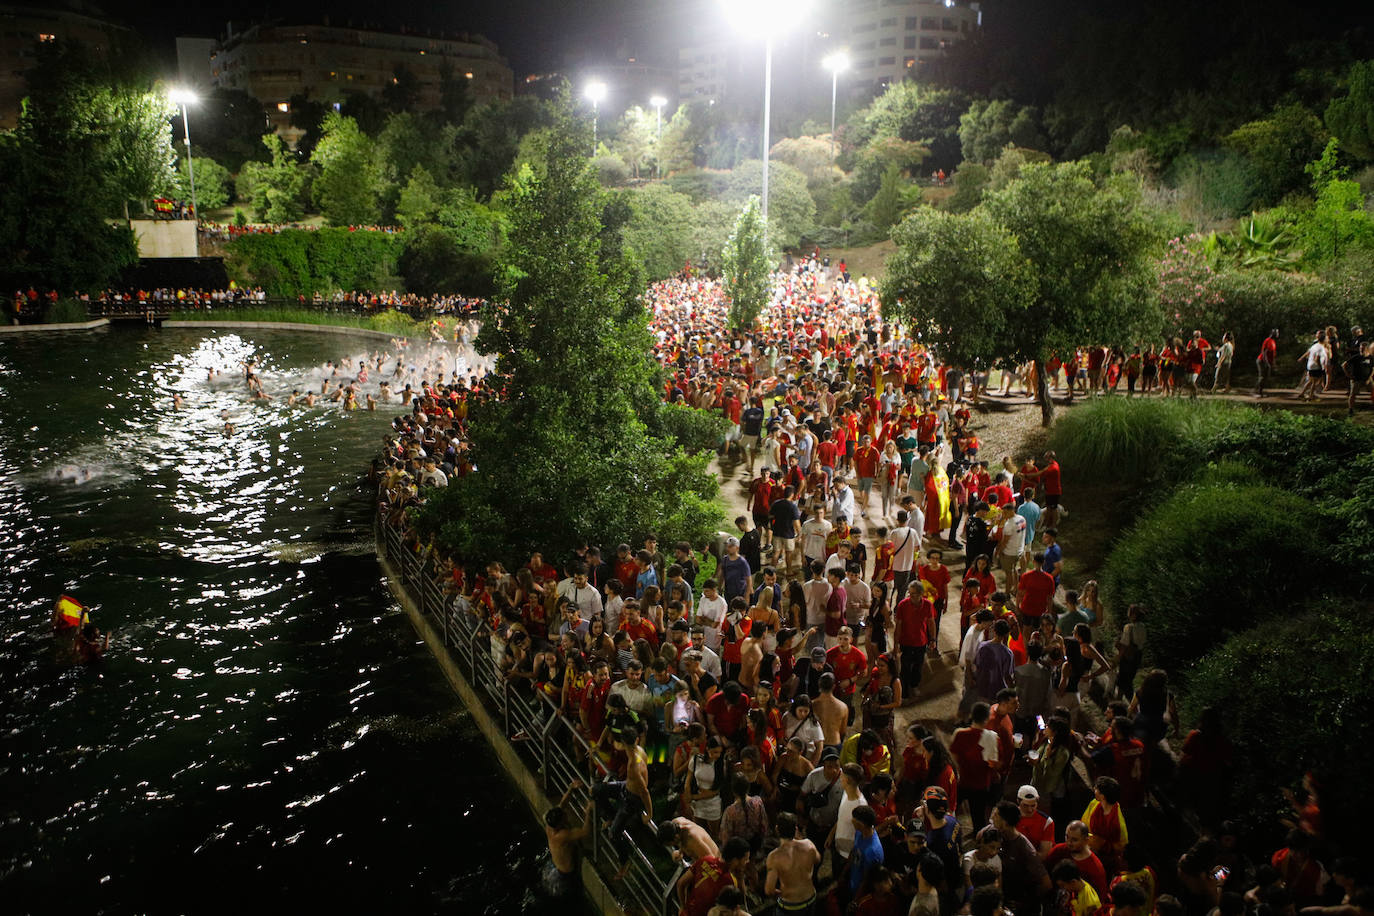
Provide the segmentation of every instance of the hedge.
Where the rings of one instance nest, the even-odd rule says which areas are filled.
[[[1356,850],[1367,845],[1367,825],[1374,816],[1374,758],[1368,753],[1374,742],[1374,643],[1374,615],[1368,605],[1327,603],[1311,607],[1298,616],[1267,621],[1211,650],[1191,671],[1183,701],[1183,720],[1195,721],[1203,708],[1217,708],[1235,749],[1231,809],[1255,827],[1271,827],[1285,807],[1279,787],[1295,787],[1304,772],[1312,770],[1322,779],[1321,804],[1326,835],[1338,846]]]
[[[339,228],[313,230],[288,229],[274,234],[246,234],[231,242],[227,249],[226,266],[231,277],[241,286],[262,287],[274,298],[290,298],[300,295],[310,296],[315,292],[328,293],[341,289],[346,291],[402,288],[395,268],[403,242],[403,234]]]
[[[1292,606],[1325,584],[1320,573],[1329,564],[1327,522],[1310,501],[1291,493],[1264,485],[1239,486],[1221,481],[1186,485],[1145,515],[1115,544],[1101,575],[1107,600],[1120,618],[1133,602],[1146,608],[1149,639],[1146,658],[1177,672],[1225,639],[1260,620],[1288,613]]]

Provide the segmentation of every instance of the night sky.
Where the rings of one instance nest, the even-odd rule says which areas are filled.
[[[219,37],[228,21],[247,23],[269,18],[318,22],[327,13],[332,24],[364,23],[389,29],[404,25],[410,28],[479,32],[497,43],[518,74],[562,67],[566,58],[612,53],[621,43],[628,43],[629,53],[647,58],[670,51],[675,61],[676,49],[671,28],[651,28],[648,24],[664,16],[692,15],[692,8],[713,7],[717,0],[515,0],[439,0],[391,0],[385,4],[370,0],[226,0],[220,3],[187,3],[181,0],[96,0],[96,5],[143,35],[152,50],[170,63],[174,56],[173,39],[179,35]]]

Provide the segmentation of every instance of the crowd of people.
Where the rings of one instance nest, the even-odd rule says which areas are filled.
[[[203,221],[197,226],[202,238],[216,242],[229,242],[245,235],[272,235],[288,230],[297,230],[312,231],[323,227],[315,224],[295,223],[274,224],[262,223],[247,223],[240,225],[233,223],[216,223]],[[370,225],[348,226],[348,231],[365,231],[391,233],[399,233],[404,231],[404,227],[398,226]]]
[[[663,397],[722,414],[729,427],[720,445],[748,474],[748,507],[716,549],[644,536],[637,544],[583,545],[566,557],[531,555],[512,570],[496,560],[471,570],[410,528],[411,510],[437,488],[474,470],[466,455],[467,407],[493,395],[479,378],[420,385],[379,459],[381,510],[456,603],[490,630],[493,662],[517,689],[543,697],[583,738],[607,775],[590,790],[617,843],[664,843],[687,866],[675,888],[684,915],[733,914],[770,899],[781,913],[1035,914],[1147,916],[1363,916],[1372,906],[1367,860],[1335,859],[1327,870],[1316,785],[1295,796],[1295,828],[1282,847],[1253,862],[1254,843],[1222,816],[1230,748],[1216,712],[1208,710],[1171,757],[1161,743],[1181,730],[1165,671],[1141,671],[1148,610],[1129,607],[1122,631],[1108,639],[1097,583],[1071,581],[1057,533],[1067,519],[1061,470],[1055,454],[983,459],[968,403],[979,379],[947,365],[878,315],[875,289],[810,257],[780,275],[759,329],[731,332],[722,286],[709,278],[680,277],[649,289],[655,354],[666,370]],[[1174,863],[1148,804],[1162,770],[1176,767],[1179,796],[1195,802],[1207,832]],[[545,817],[551,853],[545,890],[564,893],[576,883],[577,828],[563,798]],[[912,715],[950,689],[936,680],[952,672],[958,709],[936,720]],[[1089,386],[1100,385],[1107,357],[1085,366]]]
[[[208,310],[218,307],[245,307],[264,306],[270,302],[306,308],[333,308],[375,313],[397,310],[410,314],[475,316],[484,304],[484,299],[450,294],[423,295],[396,291],[352,291],[336,290],[330,293],[315,292],[310,297],[302,294],[287,300],[271,299],[263,287],[241,287],[233,283],[229,288],[208,290],[199,288],[108,289],[93,298],[88,294],[78,294],[78,300],[117,308],[126,307],[140,309],[151,306],[175,305],[177,309]]]

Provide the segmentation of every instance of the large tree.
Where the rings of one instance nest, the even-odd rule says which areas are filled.
[[[422,522],[468,564],[495,559],[520,563],[536,548],[558,558],[583,542],[634,540],[652,529],[665,539],[702,540],[721,520],[713,501],[718,486],[700,458],[689,458],[667,440],[650,435],[647,423],[662,404],[656,395],[657,367],[651,358],[646,313],[638,298],[637,275],[620,251],[618,233],[602,219],[628,216],[607,208],[584,154],[589,132],[575,124],[564,109],[556,126],[541,137],[539,154],[516,170],[503,197],[510,216],[510,239],[499,267],[500,291],[484,314],[477,348],[496,357],[494,381],[501,398],[473,408],[471,445],[476,472],[455,480],[428,503]]]
[[[1053,408],[1043,367],[1052,352],[1068,353],[1081,344],[1124,344],[1158,333],[1162,323],[1153,259],[1163,240],[1142,204],[1139,183],[1132,175],[1114,175],[1097,182],[1085,161],[1054,164],[1030,164],[1023,167],[1018,177],[1002,188],[988,192],[981,208],[1015,239],[1031,270],[1035,285],[1030,308],[1010,315],[1005,356],[1038,362],[1038,396],[1045,425],[1052,423]]]
[[[982,210],[963,216],[921,207],[892,231],[897,250],[889,259],[880,292],[885,316],[901,319],[910,330],[936,345],[942,360],[961,367],[990,366],[1004,355],[1010,325],[1029,307],[1035,288],[1030,268],[1011,234]]]
[[[312,191],[315,204],[330,224],[335,226],[366,225],[377,222],[380,215],[379,201],[380,175],[374,142],[360,130],[357,122],[336,112],[329,112],[322,124],[322,134],[311,160],[318,170]]]

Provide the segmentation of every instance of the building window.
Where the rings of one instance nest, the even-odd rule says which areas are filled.
[[[854,50],[858,51],[871,50],[875,48],[875,42],[871,40],[870,41],[859,43],[854,45]]]
[[[904,50],[914,50],[917,46],[917,41],[916,36],[906,36],[904,39]]]
[[[880,25],[885,28],[895,26],[897,21],[898,20],[894,17],[881,20]]]
[[[282,113],[289,113],[290,109],[290,106],[288,102],[282,101],[284,102],[278,102],[276,106],[277,110]]]
[[[904,59],[904,66],[909,69],[915,66],[915,58],[908,57]]]
[[[56,40],[55,34],[49,33],[39,33],[37,41],[45,43],[52,42]]]
[[[465,74],[465,78],[469,79],[473,79],[474,75],[472,71],[466,71]]]
[[[905,17],[905,29],[909,31],[915,31],[918,27],[918,17]]]
[[[896,42],[896,37],[889,37],[888,38],[884,38],[879,41],[879,45],[884,47],[889,46],[895,46]]]
[[[933,17],[921,17],[920,29],[924,31],[939,31],[939,21]]]
[[[868,59],[859,62],[855,65],[857,69],[872,69],[874,65],[873,59]]]
[[[878,59],[878,66],[891,66],[895,64],[895,57],[887,56],[889,57],[882,57]]]
[[[944,18],[942,21],[942,31],[958,31],[957,26],[952,18]]]
[[[938,50],[940,46],[939,40],[930,36],[921,36],[919,47],[924,50]]]

